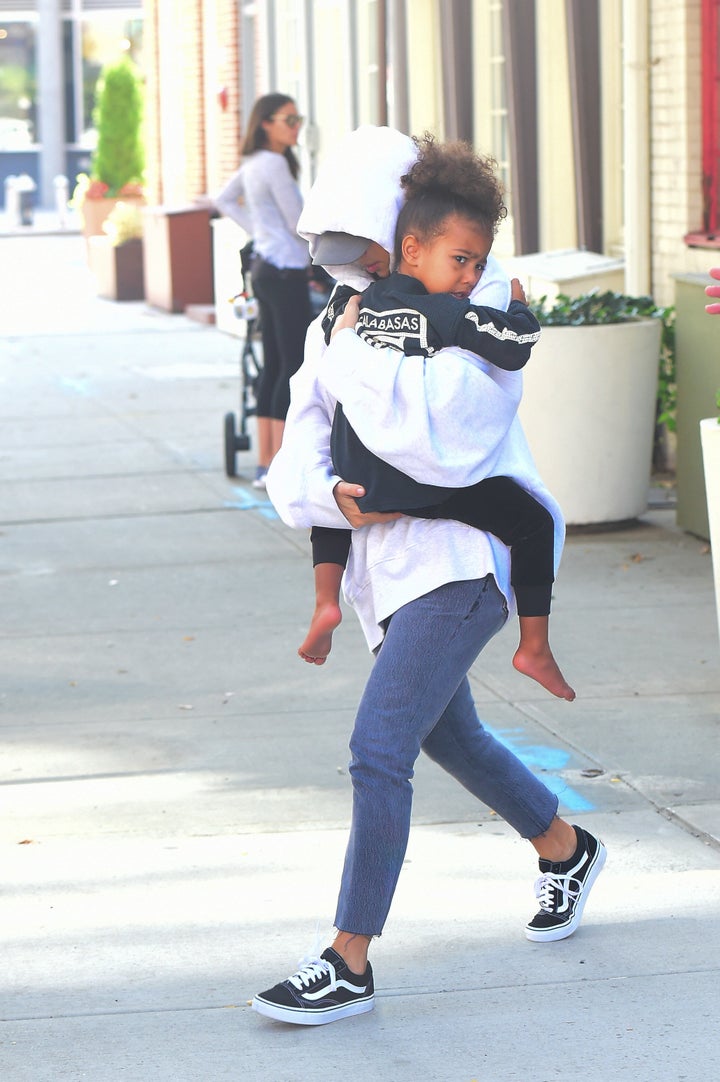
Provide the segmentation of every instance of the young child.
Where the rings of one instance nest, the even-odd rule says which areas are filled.
[[[468,299],[482,274],[499,221],[506,212],[492,160],[480,158],[464,143],[438,145],[426,136],[417,162],[402,180],[407,198],[398,218],[395,246],[396,271],[372,284],[361,296],[356,333],[375,346],[396,348],[407,355],[427,356],[451,344],[464,348],[508,371],[523,368],[541,329],[527,306],[523,288],[515,278],[512,283],[512,299],[507,312],[473,305]],[[357,501],[362,511],[394,511],[426,518],[452,518],[494,534],[511,549],[512,575],[520,626],[520,642],[513,659],[514,666],[559,697],[571,700],[576,696],[559,669],[547,640],[553,574],[554,531],[551,513],[509,477],[491,477],[461,490],[420,484],[371,453],[357,437],[338,402],[330,443],[336,474],[363,486],[366,494]],[[314,527],[311,534],[317,603],[309,631],[298,652],[309,663],[323,664],[330,651],[333,632],[340,622],[339,590],[350,547],[351,531]],[[338,319],[356,290],[340,286],[331,299],[323,324],[327,342]],[[345,238],[350,241],[362,246],[361,238]]]

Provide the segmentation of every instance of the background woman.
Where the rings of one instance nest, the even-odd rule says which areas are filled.
[[[257,391],[258,466],[254,486],[264,489],[267,470],[280,445],[290,398],[289,381],[302,362],[305,334],[312,317],[308,288],[308,244],[295,232],[303,201],[297,182],[299,164],[293,152],[303,120],[293,99],[278,92],[261,96],[253,106],[242,148],[243,160],[241,166],[214,201],[221,213],[237,222],[252,238],[254,246],[252,273],[253,289],[259,304],[263,352],[263,368]]]

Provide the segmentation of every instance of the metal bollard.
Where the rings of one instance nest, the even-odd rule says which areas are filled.
[[[27,174],[21,174],[16,180],[16,187],[18,198],[18,224],[22,226],[31,226],[33,223],[34,199],[34,193],[37,187],[34,180]]]
[[[69,183],[67,177],[63,175],[57,175],[53,181],[55,197],[55,203],[59,224],[63,229],[67,226],[68,218]]]
[[[14,226],[19,224],[19,199],[17,187],[17,176],[13,175],[6,176],[4,184],[5,200],[5,211],[9,225]]]

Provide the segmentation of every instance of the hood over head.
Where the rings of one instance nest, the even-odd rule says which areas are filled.
[[[364,290],[371,278],[351,260],[326,261],[326,255],[332,258],[343,257],[357,250],[359,239],[376,242],[392,256],[397,216],[405,198],[399,180],[417,159],[418,149],[412,138],[392,128],[363,125],[340,140],[324,157],[316,179],[307,196],[297,227],[298,233],[308,241],[313,262],[319,263],[338,281]],[[334,234],[329,244],[319,245],[320,237],[326,233]],[[354,258],[362,256],[363,247]]]

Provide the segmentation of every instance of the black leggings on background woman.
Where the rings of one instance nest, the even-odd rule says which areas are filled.
[[[259,304],[263,350],[263,366],[257,389],[257,415],[284,423],[290,399],[289,381],[302,362],[302,349],[306,331],[312,317],[307,274],[304,270],[290,269],[279,269],[257,257],[253,265],[252,276],[253,290]]]

